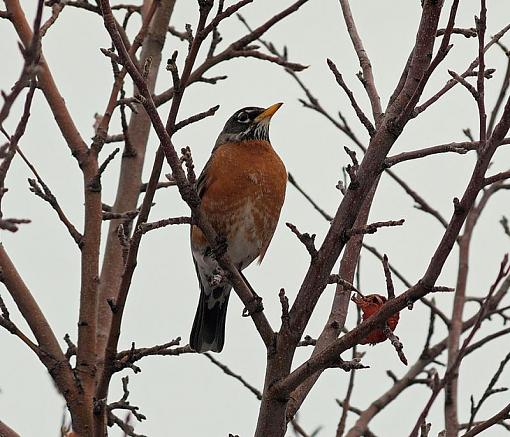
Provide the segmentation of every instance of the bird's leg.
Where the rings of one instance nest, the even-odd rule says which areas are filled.
[[[203,253],[204,257],[208,258],[215,261],[220,257],[226,253],[228,247],[226,238],[222,236],[218,236],[216,239],[216,243],[214,247],[208,246],[205,249]],[[207,277],[210,286],[214,288],[222,285],[227,282],[226,277],[227,276],[224,270],[217,264],[212,274]]]
[[[252,293],[253,296],[254,306],[252,311],[245,307],[243,310],[242,315],[244,317],[249,317],[256,313],[261,312],[264,310],[262,299],[255,291],[244,275],[239,268],[239,272],[245,282]]]
[[[226,275],[224,271],[220,266],[216,266],[214,270],[212,275],[208,278],[210,286],[214,288],[224,285],[227,281],[226,279]]]

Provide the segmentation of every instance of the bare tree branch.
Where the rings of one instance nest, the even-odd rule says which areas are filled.
[[[19,437],[21,436],[17,433],[7,425],[4,422],[0,421],[0,435],[2,435],[4,437]]]
[[[375,84],[374,78],[372,72],[372,67],[368,56],[365,50],[361,39],[359,35],[354,21],[348,0],[340,0],[340,4],[342,9],[344,19],[352,42],[359,60],[360,65],[363,71],[363,84],[365,87],[371,103],[372,111],[376,126],[379,125],[382,112],[380,100]]]
[[[30,169],[36,178],[36,180],[32,179],[28,179],[30,190],[37,196],[49,203],[50,206],[54,209],[62,223],[65,225],[69,233],[80,249],[83,243],[83,237],[67,217],[52,192],[42,179],[35,168],[31,163],[23,152],[18,147],[17,151],[23,160]]]
[[[471,429],[474,423],[474,420],[481,407],[486,400],[491,396],[497,393],[509,390],[507,387],[503,387],[495,389],[494,387],[502,373],[506,365],[510,360],[510,353],[508,353],[504,359],[500,363],[496,371],[490,381],[486,389],[479,400],[475,405],[473,396],[471,396],[472,407],[469,421],[467,425],[467,432]]]
[[[338,70],[335,64],[328,58],[327,62],[330,69],[332,71],[339,86],[344,90],[348,97],[354,110],[360,121],[364,125],[368,132],[371,138],[375,133],[375,128],[363,112],[356,101],[352,92],[347,86],[341,74]]]

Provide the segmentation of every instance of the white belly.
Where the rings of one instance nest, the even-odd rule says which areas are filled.
[[[228,236],[228,253],[233,263],[242,270],[252,263],[260,254],[262,242],[256,231],[254,213],[254,206],[251,202],[247,202],[242,208],[237,210],[235,214],[235,219],[231,221],[236,224],[231,229]]]

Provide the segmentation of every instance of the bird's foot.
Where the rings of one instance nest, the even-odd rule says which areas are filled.
[[[254,294],[252,301],[254,302],[252,306],[252,310],[246,307],[243,309],[242,316],[245,317],[250,317],[255,314],[263,311],[264,309],[262,301],[262,298],[256,294]]]
[[[214,288],[222,285],[226,283],[226,275],[224,271],[221,267],[217,266],[214,271],[212,275],[208,278],[209,280],[209,285]]]

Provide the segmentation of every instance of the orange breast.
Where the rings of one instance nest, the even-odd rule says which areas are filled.
[[[268,246],[276,227],[285,195],[287,176],[284,164],[268,142],[264,141],[246,141],[239,143],[228,143],[220,146],[213,154],[208,164],[201,206],[203,211],[217,232],[227,238],[227,242],[235,237],[234,233],[239,232],[239,223],[249,215],[249,223],[244,225],[243,229],[252,229],[246,234],[246,239],[256,239],[260,244],[260,257],[262,258]],[[198,243],[204,237],[194,230],[192,238]]]

